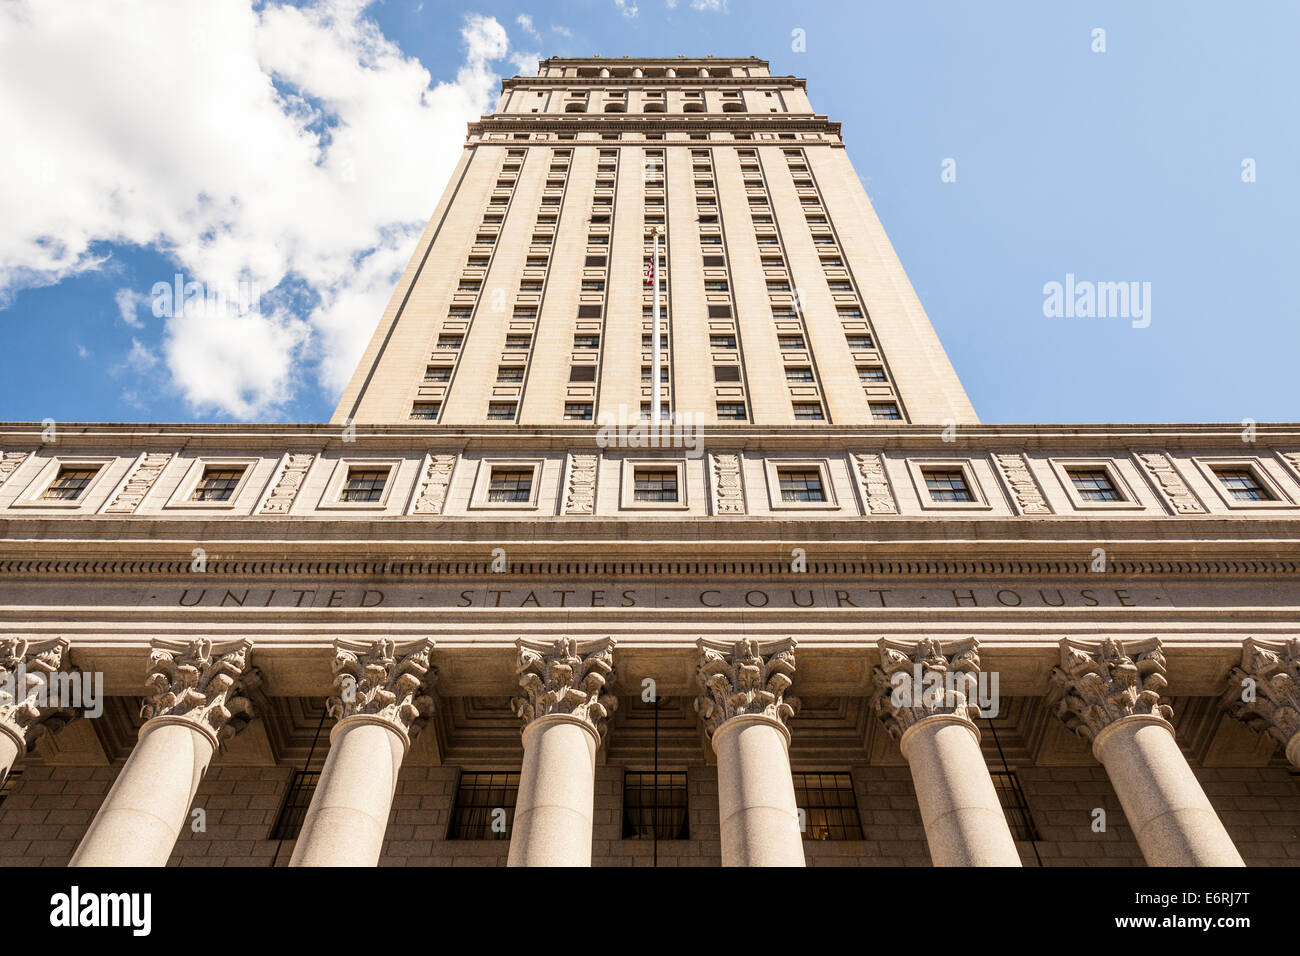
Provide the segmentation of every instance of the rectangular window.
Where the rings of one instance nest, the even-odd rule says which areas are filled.
[[[592,292],[603,292],[605,288],[605,284],[604,280],[583,280],[581,283],[581,291]]]
[[[650,349],[652,345],[652,338],[651,334],[643,334],[642,339],[642,349]],[[667,335],[661,335],[660,342],[660,346],[661,350],[666,350],[668,347],[668,339]]]
[[[799,468],[797,469],[777,469],[781,501],[808,502],[825,502],[826,498],[819,468]]]
[[[727,292],[729,287],[727,281],[705,281],[704,286],[706,291],[723,292]]]
[[[785,372],[785,376],[788,382],[794,382],[798,383],[811,382],[814,380],[812,369],[809,367],[786,367]]]
[[[573,349],[599,349],[599,335],[574,335]]]
[[[570,382],[594,382],[596,379],[596,365],[575,365],[571,367],[569,379]]]
[[[346,502],[379,502],[382,498],[384,489],[390,473],[389,468],[375,469],[360,467],[351,467],[348,472],[346,482],[341,494],[340,500]]]
[[[714,367],[714,378],[715,382],[738,382],[741,380],[740,369],[737,365],[720,365]]]
[[[932,501],[939,502],[971,502],[975,499],[966,482],[964,472],[960,469],[924,469],[922,473]]]
[[[1032,818],[1022,789],[1014,771],[989,771],[1014,840],[1022,841],[1037,841],[1041,839]]]
[[[519,292],[541,292],[543,284],[542,280],[538,279],[525,279],[520,281]]]
[[[838,257],[825,257],[821,259],[821,263],[824,268],[843,267],[843,261]]]
[[[793,773],[793,780],[797,806],[804,811],[806,825],[803,838],[810,841],[839,841],[864,839],[851,776],[847,773]]]
[[[245,467],[213,466],[206,466],[201,478],[190,497],[190,501],[229,501],[245,472]]]
[[[460,348],[462,344],[462,336],[458,335],[440,335],[436,344],[436,348],[440,350],[455,350]]]
[[[812,420],[819,421],[824,419],[823,411],[820,404],[808,403],[794,403],[793,407],[794,417],[798,420]]]
[[[508,350],[524,350],[529,348],[531,344],[531,336],[523,335],[507,335],[504,347]]]
[[[886,382],[886,377],[883,368],[875,366],[866,366],[857,368],[859,380],[865,383],[869,383]]]
[[[548,258],[544,256],[529,256],[526,261],[527,267],[532,268],[545,268],[548,263]]]
[[[531,498],[531,491],[534,472],[532,468],[523,468],[493,467],[491,472],[486,501],[491,502],[529,502]]]
[[[874,402],[869,405],[873,420],[901,420],[901,413],[897,406],[893,403],[876,403]]]
[[[689,840],[687,776],[685,772],[626,772],[623,803],[623,839]]]
[[[458,285],[458,291],[474,292],[478,292],[480,288],[480,284],[479,280],[461,280]]]
[[[871,350],[875,348],[873,340],[870,335],[850,335],[846,337],[849,348],[855,350]]]
[[[490,420],[501,421],[515,421],[517,405],[513,402],[489,402],[487,418]]]
[[[734,335],[710,335],[710,347],[716,349],[734,349],[737,347],[736,340]]]
[[[564,408],[564,416],[565,420],[589,421],[593,416],[593,403],[567,402]]]
[[[482,773],[462,772],[458,784],[447,834],[447,840],[509,840],[517,798],[520,774],[516,773]]]
[[[644,383],[651,383],[652,377],[652,370],[651,366],[642,366],[641,371],[641,381]],[[660,379],[661,383],[667,383],[669,380],[669,370],[667,364],[661,363],[660,370]]]
[[[424,381],[430,383],[444,383],[450,380],[452,370],[451,366],[427,366],[424,376]]]
[[[523,366],[499,366],[496,381],[499,383],[518,383],[523,381],[524,375],[524,370]]]
[[[55,478],[42,494],[42,500],[55,500],[74,501],[78,499],[99,471],[101,466],[60,466]]]
[[[293,840],[297,838],[319,781],[320,771],[295,771],[292,778],[283,804],[270,833],[268,839],[273,840]]]
[[[747,420],[747,412],[744,402],[717,402],[717,418],[724,420],[738,420],[742,421]]]
[[[1108,473],[1103,467],[1099,469],[1067,469],[1067,473],[1081,500],[1090,501],[1123,501],[1124,498],[1112,482]]]
[[[678,502],[677,472],[676,468],[662,469],[638,468],[634,474],[634,500],[648,502]]]
[[[783,335],[778,337],[779,348],[783,350],[800,350],[804,348],[804,341],[802,336],[787,336]]]
[[[440,404],[435,402],[416,402],[413,406],[410,417],[413,420],[436,420],[440,412]]]
[[[1217,467],[1212,469],[1222,486],[1234,499],[1244,501],[1266,501],[1275,500],[1275,496],[1261,483],[1250,467]]]

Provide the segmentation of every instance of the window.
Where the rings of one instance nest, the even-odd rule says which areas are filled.
[[[599,349],[599,335],[594,335],[580,334],[574,336],[574,341],[573,345],[574,349]]]
[[[723,292],[727,292],[729,288],[727,281],[705,281],[704,286],[706,291]]]
[[[741,378],[739,366],[733,365],[720,365],[714,367],[714,378],[715,382],[739,382]]]
[[[924,469],[922,473],[932,501],[941,502],[972,502],[976,500],[966,482],[964,472],[959,469]]]
[[[722,243],[721,237],[717,235],[702,235],[700,238],[701,245],[721,245]]]
[[[843,261],[838,257],[824,257],[820,260],[823,268],[843,267]]]
[[[216,466],[207,466],[204,470],[201,478],[190,497],[190,501],[226,501],[230,499],[243,476],[246,469],[242,467]]]
[[[1241,501],[1267,501],[1276,500],[1275,496],[1263,486],[1252,469],[1248,467],[1218,467],[1211,469],[1225,490],[1235,499]]]
[[[789,282],[784,280],[779,281],[768,281],[766,285],[768,293],[783,292],[787,292],[791,291]]]
[[[605,288],[605,284],[604,280],[583,280],[581,283],[581,291],[603,292]]]
[[[530,502],[534,471],[530,468],[497,468],[492,468],[486,500],[490,502]]]
[[[710,347],[716,349],[734,349],[737,347],[736,340],[734,335],[710,335]]]
[[[503,421],[515,421],[517,404],[513,402],[489,402],[487,418],[490,420]]]
[[[437,420],[440,410],[440,403],[432,402],[416,402],[413,406],[410,417],[413,420]]]
[[[864,840],[851,776],[847,773],[793,773],[796,805],[804,811],[806,825],[804,840],[828,841]]]
[[[458,783],[447,835],[447,840],[509,840],[518,792],[520,774],[516,773],[479,773],[463,772]]]
[[[523,366],[500,366],[498,369],[496,382],[501,383],[518,383],[523,381],[524,375],[524,370]]]
[[[885,382],[886,378],[883,368],[876,366],[861,366],[857,368],[859,381],[868,383]]]
[[[650,420],[651,415],[651,407],[649,402],[642,402],[640,408],[640,419]],[[660,408],[660,417],[661,421],[669,421],[671,417],[668,403],[661,403]]]
[[[74,501],[78,499],[99,471],[100,466],[60,466],[56,476],[41,496],[42,500],[55,500]]]
[[[346,481],[339,500],[346,502],[378,502],[382,500],[383,492],[390,473],[389,468],[375,469],[360,467],[351,467],[348,472]]]
[[[462,336],[458,335],[440,335],[436,344],[436,348],[440,350],[455,350],[460,348],[462,344]]]
[[[623,808],[623,839],[689,840],[687,776],[685,772],[625,772]]]
[[[643,334],[642,339],[642,348],[647,349],[651,348],[652,344],[652,338],[651,334]],[[668,339],[667,335],[661,335],[660,340],[660,346],[661,350],[666,350],[668,347]]]
[[[441,383],[450,381],[452,366],[427,366],[424,376],[424,381],[431,383]]]
[[[1098,469],[1067,469],[1067,473],[1080,498],[1086,501],[1124,501],[1123,497],[1112,482],[1108,473],[1103,467]]]
[[[742,421],[747,420],[747,414],[744,402],[717,402],[717,418],[725,420],[738,420]]]
[[[651,366],[642,366],[641,371],[641,381],[649,384],[652,380],[652,370]],[[667,364],[661,363],[660,370],[660,379],[661,383],[667,383],[669,380],[669,370]]]
[[[520,281],[519,292],[541,292],[543,283],[541,279],[525,279]]]
[[[545,268],[548,263],[548,258],[545,256],[529,256],[526,261],[527,266],[531,268]]]
[[[610,237],[607,235],[590,235],[588,238],[588,244],[595,245],[608,245],[610,241]]]
[[[487,268],[489,260],[487,256],[470,256],[467,262],[467,266],[474,268]]]
[[[478,292],[480,288],[480,280],[460,280],[458,287],[458,291],[463,291]]]
[[[678,502],[677,468],[659,469],[639,468],[634,471],[634,500],[645,502]]]
[[[1014,771],[990,771],[999,800],[1005,814],[1013,839],[1020,841],[1036,841],[1041,839],[1032,819],[1022,788]]]
[[[778,469],[779,485],[781,500],[789,502],[825,502],[826,498],[819,469],[813,468]]]
[[[596,365],[575,365],[571,367],[569,379],[570,382],[594,382],[596,379]]]
[[[529,348],[531,343],[531,336],[527,335],[507,335],[504,347],[508,350],[525,350]]]
[[[814,381],[813,374],[811,367],[786,367],[785,372],[786,381],[800,383]]]
[[[846,307],[842,306],[837,308],[837,315],[841,321],[850,320],[858,320],[862,318],[862,312],[860,308],[856,306],[852,306]]]
[[[297,838],[319,781],[320,771],[294,771],[284,802],[268,837],[272,840],[293,840]]]
[[[593,407],[592,403],[586,402],[566,402],[564,409],[564,416],[565,420],[571,420],[588,421],[592,419],[593,415]]]
[[[794,403],[793,408],[795,420],[815,420],[819,421],[824,419],[823,411],[820,404],[810,403]]]
[[[872,417],[875,420],[901,420],[901,413],[896,404],[888,402],[883,402],[879,403],[873,402],[869,404]]]
[[[779,348],[783,350],[800,350],[804,348],[804,341],[802,336],[794,335],[783,335],[778,337]]]
[[[860,334],[858,335],[850,335],[846,337],[849,348],[856,350],[871,350],[875,348],[873,340],[870,335]]]

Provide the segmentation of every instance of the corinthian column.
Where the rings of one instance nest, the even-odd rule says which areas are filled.
[[[154,641],[148,667],[148,695],[140,713],[145,719],[137,742],[71,860],[70,866],[165,866],[188,813],[199,784],[219,743],[241,731],[253,717],[252,702],[246,697],[260,685],[260,674],[248,664],[252,644],[243,640],[219,644],[203,639],[191,642]]]
[[[53,676],[64,670],[69,643],[61,638],[30,640],[22,638],[0,639],[0,781],[5,780],[17,757],[32,750],[40,736],[54,733],[77,716],[77,712],[56,690],[58,679]]]
[[[1157,638],[1123,643],[1108,638],[1097,645],[1061,640],[1061,665],[1052,671],[1049,701],[1057,701],[1057,715],[1073,730],[1092,743],[1092,751],[1105,768],[1147,863],[1154,866],[1241,866],[1245,865],[1174,739],[1172,708],[1159,702],[1166,685],[1164,660]]]
[[[1300,768],[1300,639],[1272,642],[1248,638],[1243,644],[1241,664],[1229,673],[1230,685],[1224,697],[1225,707],[1231,715],[1257,731],[1266,733],[1282,745],[1287,759],[1294,767]]]
[[[968,701],[976,683],[980,665],[976,643],[972,638],[948,643],[927,639],[909,645],[880,640],[881,667],[875,670],[873,707],[908,761],[933,863],[937,866],[1021,866],[1021,861],[979,745],[980,735],[974,721],[980,710]]]
[[[508,866],[591,866],[595,758],[610,713],[617,708],[617,698],[605,692],[613,674],[613,639],[603,639],[581,644],[569,638],[546,644],[519,640],[517,672],[523,693],[512,700],[512,710],[521,718],[524,755],[508,857]]]
[[[427,721],[434,705],[427,691],[437,675],[429,660],[434,642],[426,639],[399,645],[389,639],[367,643],[335,640],[335,695],[326,702],[329,715],[338,719],[330,734],[331,745],[290,861],[290,866],[375,866],[379,859],[400,768],[411,741]]]
[[[798,709],[798,699],[784,696],[793,683],[795,661],[793,640],[764,643],[742,640],[726,646],[701,640],[697,680],[701,692],[694,702],[717,756],[722,865],[727,866],[805,866],[804,851],[788,753],[790,734],[786,724]]]

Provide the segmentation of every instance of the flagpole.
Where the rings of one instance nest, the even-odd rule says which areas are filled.
[[[661,421],[661,345],[660,341],[661,331],[659,261],[659,238],[663,231],[661,226],[656,225],[653,229],[653,251],[652,268],[653,294],[652,357],[652,384],[651,425],[658,426]]]

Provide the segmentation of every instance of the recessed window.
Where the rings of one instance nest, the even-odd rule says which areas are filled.
[[[964,473],[961,469],[956,469],[923,469],[922,473],[932,501],[939,502],[972,502],[976,500],[967,484]]]
[[[826,497],[820,470],[815,468],[800,468],[798,469],[778,469],[780,496],[782,501],[793,502],[826,502]]]
[[[496,381],[499,383],[519,383],[523,381],[524,375],[524,366],[499,366]]]
[[[649,366],[642,366],[641,371],[641,381],[644,383],[651,383],[652,379],[652,368]],[[667,364],[661,364],[660,369],[660,379],[661,383],[667,383],[669,380],[669,370]]]
[[[1105,468],[1091,469],[1066,469],[1070,479],[1080,498],[1086,501],[1124,501],[1124,497],[1115,486]]]
[[[859,380],[866,383],[870,383],[885,382],[887,379],[883,368],[878,366],[860,366],[857,368]]]
[[[581,291],[592,292],[603,292],[605,288],[605,283],[603,279],[601,280],[583,280],[581,283]]]
[[[804,341],[802,336],[792,335],[784,335],[778,337],[779,348],[783,350],[800,350],[804,348]]]
[[[710,335],[710,347],[716,349],[734,349],[737,347],[735,335]]]
[[[588,421],[592,419],[593,415],[593,404],[589,402],[567,402],[564,408],[564,416],[565,420],[571,420]]]
[[[492,468],[486,500],[490,502],[530,502],[531,494],[534,470],[530,468],[499,468]]]
[[[55,500],[74,501],[78,499],[99,471],[100,466],[60,466],[55,478],[42,494],[42,500]]]
[[[519,773],[479,773],[463,772],[460,777],[453,805],[447,836],[447,840],[510,840],[520,778]]]
[[[741,378],[740,370],[739,366],[733,365],[720,365],[714,367],[714,378],[715,382],[739,382]]]
[[[594,382],[596,379],[596,365],[575,365],[571,367],[569,379],[570,382]]]
[[[519,292],[541,292],[543,283],[541,279],[525,279],[520,281]]]
[[[461,347],[463,339],[461,335],[440,335],[436,344],[436,348],[440,350],[455,350]]]
[[[687,777],[685,772],[626,772],[623,805],[623,838],[645,840],[689,840]]]
[[[205,466],[201,477],[190,497],[190,501],[229,501],[247,469],[243,467],[218,466]]]
[[[424,381],[430,383],[444,383],[450,380],[452,370],[451,366],[427,366],[424,376]]]
[[[651,415],[651,406],[649,402],[643,402],[640,406],[640,419],[650,420]],[[660,410],[660,419],[667,422],[671,417],[670,412],[670,408],[668,403],[661,403]]]
[[[824,420],[823,410],[820,404],[812,403],[794,403],[793,407],[794,417],[798,420],[806,420],[817,421]]]
[[[727,292],[729,287],[727,281],[718,280],[714,281],[705,281],[704,286],[706,291],[721,292]]]
[[[801,383],[814,381],[813,374],[811,367],[786,367],[785,374],[787,381]]]
[[[390,473],[388,468],[376,469],[361,467],[350,467],[339,500],[346,502],[378,502],[382,500],[383,492]]]
[[[461,280],[458,285],[458,291],[474,292],[478,292],[481,284],[479,280]]]
[[[573,345],[574,349],[599,349],[599,335],[575,335]]]
[[[1227,493],[1233,498],[1240,501],[1267,501],[1276,500],[1275,496],[1261,483],[1253,470],[1248,467],[1216,467],[1212,470]]]
[[[652,344],[652,334],[643,334],[642,339],[642,348],[647,349],[651,348]],[[668,336],[666,335],[661,335],[660,342],[660,346],[661,350],[666,350],[668,347]]]
[[[859,307],[853,306],[851,307],[841,307],[837,308],[837,314],[840,320],[858,320],[862,318],[862,312]]]
[[[440,403],[432,402],[417,402],[413,405],[410,417],[413,420],[436,420],[440,412]]]
[[[850,335],[846,337],[849,348],[855,350],[871,350],[875,348],[874,342],[872,336],[868,335]]]
[[[645,468],[636,468],[634,479],[634,500],[644,502],[678,502],[678,472],[676,468],[659,469]]]
[[[797,806],[804,811],[805,827],[803,839],[809,841],[840,841],[864,839],[851,776],[847,773],[793,773],[793,780]]]
[[[873,402],[869,404],[872,417],[875,420],[901,420],[901,413],[897,405],[891,402]]]
[[[513,402],[489,402],[487,418],[490,420],[501,421],[514,421],[516,416],[517,404]]]
[[[747,412],[744,402],[717,402],[717,418],[724,420],[737,420],[742,421],[747,420]]]
[[[531,336],[527,335],[507,335],[505,343],[505,348],[509,350],[524,350],[529,348],[531,344]]]
[[[529,256],[526,261],[528,268],[545,268],[548,263],[548,258],[544,256]]]

